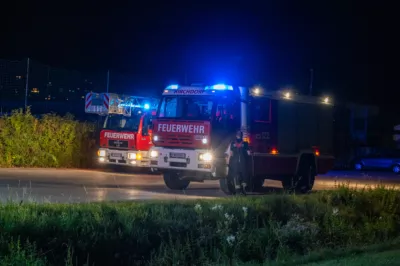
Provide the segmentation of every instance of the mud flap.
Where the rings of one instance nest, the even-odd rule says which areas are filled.
[[[316,173],[316,169],[315,158],[313,154],[307,154],[301,154],[299,161],[298,168],[295,175],[291,177],[282,180],[282,185],[285,190],[290,193],[294,192],[303,194],[305,193],[309,193],[312,189],[314,185]]]

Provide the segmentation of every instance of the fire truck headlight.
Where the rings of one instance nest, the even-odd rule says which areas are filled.
[[[135,160],[137,158],[137,154],[135,153],[128,153],[128,159]]]
[[[158,136],[154,135],[153,137],[153,141],[158,141]]]
[[[106,155],[106,151],[104,150],[98,150],[97,154],[98,154],[99,157],[105,157]]]
[[[150,157],[153,158],[159,157],[158,156],[158,152],[154,150],[153,149],[150,153]]]
[[[203,138],[202,141],[203,144],[207,144],[208,142],[207,138]]]
[[[212,154],[210,153],[203,153],[205,154],[200,154],[199,156],[199,160],[202,161],[207,162],[211,162],[213,158]]]

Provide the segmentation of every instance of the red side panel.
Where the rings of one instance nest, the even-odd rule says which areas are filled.
[[[298,157],[296,156],[265,155],[253,155],[253,163],[254,175],[259,176],[269,176],[290,175],[295,173],[297,167],[297,163]],[[333,168],[334,164],[334,157],[328,156],[317,157],[317,175],[325,174]]]
[[[188,148],[209,148],[210,138],[211,126],[209,121],[197,121],[187,120],[183,121],[169,120],[159,119],[157,120],[153,120],[153,136],[157,136],[157,140],[154,140],[154,145],[157,146],[167,147]],[[207,138],[208,140],[207,144],[203,144],[202,139]]]
[[[259,176],[266,176],[271,175],[269,176],[280,175],[291,175],[295,173],[297,165],[297,156],[289,157],[291,156],[268,155],[254,155],[253,158],[254,175]]]
[[[317,157],[317,168],[318,174],[325,174],[333,168],[335,159],[333,158],[335,157],[327,156],[320,156],[322,157]]]
[[[100,133],[100,147],[106,148],[125,149],[134,149],[135,147],[136,133],[128,132],[121,132],[109,130],[102,130]]]
[[[274,149],[278,149],[277,144],[278,135],[277,128],[278,122],[276,118],[276,101],[268,100],[264,100],[261,102],[255,99],[252,106],[251,111],[251,116],[250,147],[253,152],[262,153],[268,153]],[[260,110],[256,109],[253,105],[263,106]],[[260,112],[265,112],[265,114],[260,114]]]
[[[148,130],[148,135],[143,135],[144,120],[146,116],[147,115],[143,115],[140,122],[139,127],[138,133],[136,136],[136,145],[137,143],[136,149],[142,151],[149,151],[152,146],[152,140],[151,142],[152,136],[152,130]]]

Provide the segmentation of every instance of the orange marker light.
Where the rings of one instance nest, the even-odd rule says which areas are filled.
[[[315,152],[316,157],[317,156],[321,155],[320,154],[320,153],[317,149]]]
[[[270,150],[272,151],[270,153],[274,155],[278,154],[278,150],[274,148]]]

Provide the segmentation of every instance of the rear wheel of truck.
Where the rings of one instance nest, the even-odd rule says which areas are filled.
[[[236,193],[236,191],[234,183],[231,178],[227,177],[225,178],[219,179],[220,189],[227,195],[235,195]]]
[[[189,180],[182,180],[178,172],[176,172],[170,171],[172,172],[167,172],[163,173],[164,182],[167,187],[172,190],[183,190],[187,188],[189,186],[190,182]]]

